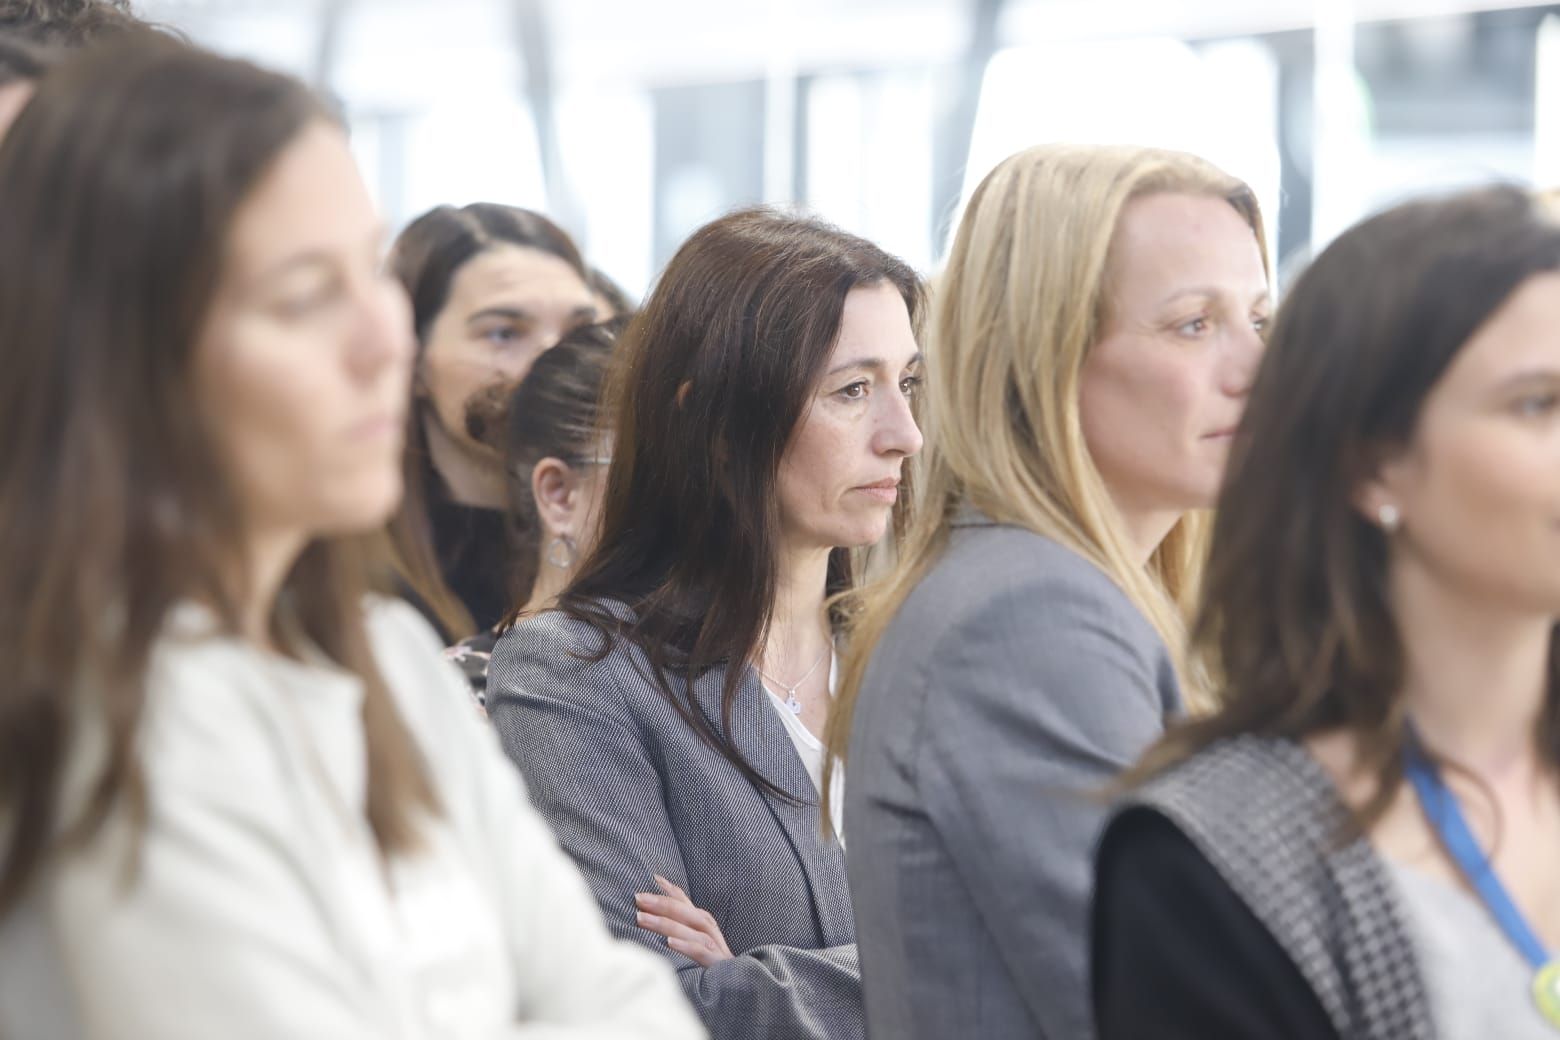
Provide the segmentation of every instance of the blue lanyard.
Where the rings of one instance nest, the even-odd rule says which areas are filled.
[[[1547,950],[1510,897],[1468,826],[1460,807],[1435,766],[1411,737],[1406,752],[1406,774],[1417,793],[1428,822],[1436,830],[1444,846],[1508,939],[1535,969],[1542,969],[1550,960]]]

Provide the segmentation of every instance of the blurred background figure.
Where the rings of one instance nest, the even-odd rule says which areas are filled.
[[[448,655],[461,666],[480,702],[485,702],[488,660],[499,633],[520,619],[551,606],[592,546],[611,449],[611,437],[598,426],[598,408],[612,346],[624,323],[616,321],[579,327],[538,358],[522,384],[481,404],[475,413],[504,461],[511,568],[510,607],[501,623],[452,647]]]
[[[515,773],[473,713],[448,710],[463,688],[431,631],[405,603],[366,599],[362,535],[380,529],[400,499],[403,434],[414,355],[407,298],[381,264],[386,236],[336,120],[302,83],[149,33],[67,56],[47,73],[0,148],[0,331],[9,377],[0,383],[0,656],[8,667],[0,708],[0,1034],[102,1040],[233,1038],[548,1035],[693,1040],[703,1034],[664,963],[608,935],[591,895],[525,798]]]
[[[45,48],[70,49],[96,41],[101,41],[147,25],[135,13],[129,0],[0,0],[0,34],[20,38]]]
[[[134,15],[127,0],[0,0],[0,138],[4,134],[31,93],[32,85],[52,58],[60,52],[145,27]]]
[[[509,392],[524,379],[535,361],[569,332],[598,318],[585,264],[567,233],[540,214],[495,204],[474,204],[461,208],[442,206],[419,217],[396,240],[390,264],[411,298],[418,350],[407,436],[406,497],[390,528],[401,575],[414,602],[443,630],[448,643],[490,629],[513,608],[514,560],[506,532],[507,488],[501,453],[483,438],[483,400]]]

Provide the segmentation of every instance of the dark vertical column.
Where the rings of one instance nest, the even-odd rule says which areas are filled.
[[[757,202],[763,198],[764,159],[765,84],[760,79],[746,82],[660,88],[653,92],[655,157],[654,268],[661,268],[684,238],[699,225],[736,206]]]
[[[1314,34],[1308,30],[1275,34],[1268,38],[1279,64],[1278,117],[1280,161],[1280,206],[1277,216],[1278,240],[1274,263],[1281,289],[1292,269],[1308,260],[1312,235],[1314,94],[1315,52]]]
[[[406,171],[407,159],[406,128],[408,120],[404,113],[386,113],[375,120],[378,139],[378,162],[375,174],[380,194],[380,208],[393,227],[399,227],[417,214],[406,213]]]
[[[322,93],[331,94],[336,63],[339,53],[342,28],[351,0],[325,0],[318,8],[318,28],[311,72],[313,85]]]
[[[545,0],[514,0],[516,46],[523,63],[522,92],[529,106],[535,132],[550,216],[572,232],[583,236],[583,211],[568,184],[559,149],[555,108],[555,79],[552,64],[553,42],[550,35]]]
[[[814,76],[798,75],[795,85],[795,135],[793,149],[792,201],[800,203],[807,199],[809,188],[807,174],[809,151],[810,118],[808,105]]]
[[[965,54],[954,71],[947,103],[938,115],[933,140],[933,171],[931,229],[935,253],[941,254],[947,237],[945,233],[961,194],[984,73],[997,47],[997,24],[1006,0],[970,0],[970,32]]]

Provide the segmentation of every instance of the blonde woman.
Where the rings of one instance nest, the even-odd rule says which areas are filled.
[[[849,866],[870,1032],[902,1040],[963,1035],[1077,1038],[1091,1035],[1085,940],[1091,857],[1103,812],[1088,796],[1136,757],[1207,684],[1183,654],[1183,614],[1204,549],[1198,512],[1212,504],[1262,347],[1269,302],[1266,249],[1257,201],[1245,184],[1191,155],[1139,148],[1044,146],[1013,155],[988,176],[970,202],[939,289],[930,365],[925,496],[897,571],[862,595],[829,743],[848,762]]]

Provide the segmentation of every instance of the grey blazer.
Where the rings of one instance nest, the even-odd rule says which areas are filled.
[[[1092,1036],[1087,943],[1093,852],[1108,807],[1094,795],[1162,731],[1167,716],[1179,710],[1180,696],[1170,657],[1154,630],[1113,582],[1087,561],[1047,538],[964,512],[945,553],[907,599],[873,654],[859,697],[849,751],[845,819],[869,1033],[880,1040],[944,1040],[953,1037],[1079,1039]]]
[[[1245,735],[1211,745],[1126,797],[1113,816],[1144,809],[1164,816],[1186,836],[1290,958],[1326,1013],[1339,1036],[1357,1040],[1432,1040],[1437,1034],[1434,1011],[1408,917],[1391,873],[1367,836],[1357,833],[1331,779],[1304,747],[1290,740]],[[1491,1021],[1489,1036],[1505,1034]]]
[[[622,640],[598,663],[588,660],[602,646],[597,631],[554,611],[525,620],[499,639],[490,663],[487,708],[507,751],[528,782],[531,798],[590,882],[612,932],[667,955],[715,1040],[850,1040],[864,1036],[860,980],[842,847],[833,837],[823,838],[815,788],[784,727],[749,669],[732,712],[731,737],[750,763],[771,782],[807,801],[796,805],[760,790],[698,736],[651,683],[646,655]],[[667,948],[662,939],[636,925],[635,892],[655,892],[655,872],[675,882],[716,919],[735,957],[706,970]],[[699,707],[718,729],[723,669],[704,675],[693,688]]]

